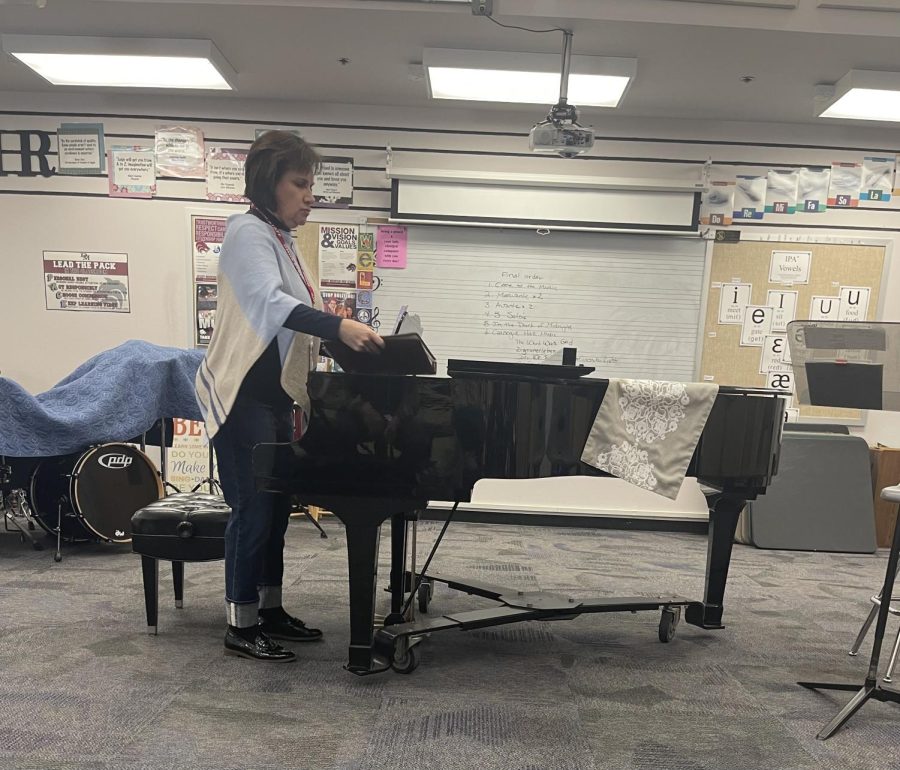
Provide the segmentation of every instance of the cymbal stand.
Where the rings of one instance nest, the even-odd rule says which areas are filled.
[[[57,525],[55,529],[56,539],[56,550],[54,554],[54,561],[58,563],[62,561],[61,546],[61,528],[63,513],[63,507],[68,502],[66,496],[60,496],[58,503],[58,512]]]
[[[222,487],[214,475],[214,449],[212,441],[208,442],[208,476],[197,483],[191,490],[191,492],[198,492],[203,485],[208,485],[208,493],[211,495],[223,493]]]
[[[169,489],[178,494],[181,490],[176,486],[168,481],[167,476],[167,456],[166,435],[165,428],[166,422],[165,418],[159,418],[160,432],[160,468],[159,473],[163,486],[165,495],[169,495]]]

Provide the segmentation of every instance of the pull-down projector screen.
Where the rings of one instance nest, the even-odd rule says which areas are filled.
[[[649,189],[637,187],[550,186],[510,184],[492,180],[432,180],[395,178],[392,182],[391,221],[405,223],[460,224],[491,226],[572,230],[601,230],[697,233],[699,224],[700,191],[693,189]]]

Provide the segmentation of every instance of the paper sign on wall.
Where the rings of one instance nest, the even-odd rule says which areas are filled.
[[[795,169],[791,170],[769,169],[767,176],[767,182],[765,206],[765,213],[784,214],[794,214],[797,208],[797,197],[799,177],[799,171]]]
[[[732,219],[735,189],[735,180],[722,181],[711,181],[709,189],[703,194],[701,202],[700,223],[706,225],[720,225],[727,226],[732,224]]]
[[[324,157],[321,162],[316,178],[313,192],[317,207],[348,208],[353,202],[353,177],[354,173],[353,158],[349,157]]]
[[[828,199],[828,207],[857,207],[859,202],[860,189],[862,178],[862,164],[854,162],[832,162]]]
[[[766,387],[777,390],[792,392],[794,383],[793,372],[770,372],[767,376],[767,380]]]
[[[328,313],[348,319],[353,319],[356,312],[356,291],[329,291],[322,290],[321,297],[324,311]]]
[[[104,170],[104,145],[103,124],[82,124],[62,123],[57,131],[58,173],[68,175],[102,174]]]
[[[785,363],[783,359],[785,351],[788,347],[787,338],[782,335],[766,335],[761,353],[759,374],[768,374],[774,372],[792,372],[790,364]]]
[[[822,213],[826,211],[829,185],[831,172],[831,168],[802,168],[799,173],[798,188],[798,210],[807,213]]]
[[[387,225],[378,227],[376,259],[376,263],[378,268],[401,269],[407,267],[408,233],[406,226]]]
[[[225,216],[211,216],[191,215],[192,269],[194,288],[194,344],[200,346],[208,345],[214,331],[217,306],[217,279],[219,256],[224,238],[227,220]]]
[[[331,225],[321,224],[319,228],[319,273],[321,287],[327,287],[356,289],[357,283],[356,275],[358,252],[358,227],[354,225]]]
[[[864,201],[884,204],[890,202],[894,179],[894,165],[895,161],[893,157],[876,157],[868,156],[863,158],[863,167],[860,200]]]
[[[743,324],[744,314],[744,308],[749,304],[753,285],[746,283],[731,283],[722,285],[720,296],[718,319],[718,324]]]
[[[46,306],[48,310],[86,311],[130,313],[130,298],[128,256],[123,253],[100,253],[53,251],[44,251],[43,256],[43,270]]]
[[[245,164],[248,153],[246,149],[224,148],[214,148],[208,153],[206,161],[207,173],[207,198],[214,201],[233,202],[248,202],[243,194],[245,189]]]
[[[811,301],[809,319],[812,320],[838,320],[839,318],[841,301],[840,297],[828,296],[813,296]]]
[[[179,489],[188,490],[200,484],[207,478],[215,475],[209,467],[209,449],[203,422],[189,419],[174,418],[173,425],[172,447],[167,453],[168,481]],[[207,491],[209,486],[203,485],[201,491]]]
[[[808,284],[809,278],[812,253],[808,251],[783,251],[773,250],[770,262],[769,279],[770,283]]]
[[[156,192],[156,184],[154,154],[152,149],[138,146],[131,147],[111,147],[108,153],[108,173],[109,195],[113,197],[151,198]]]
[[[866,320],[867,316],[871,292],[871,287],[864,287],[842,286],[840,290],[840,305],[838,313],[838,320],[845,321],[855,321]]]
[[[767,182],[767,178],[762,176],[753,176],[737,175],[733,203],[733,219],[762,219],[764,214]]]
[[[799,292],[797,291],[767,290],[767,305],[772,307],[774,311],[772,326],[772,331],[786,331],[787,324],[796,318],[796,310]]]
[[[767,306],[746,305],[744,312],[744,317],[742,325],[740,346],[762,346],[766,336],[770,332],[774,312],[772,308]]]
[[[187,126],[161,126],[156,128],[155,139],[156,170],[159,175],[181,178],[201,179],[206,177],[204,135],[201,128]]]

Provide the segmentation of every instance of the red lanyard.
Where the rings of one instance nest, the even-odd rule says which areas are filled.
[[[256,207],[251,207],[260,213],[265,221],[271,226],[278,240],[286,253],[291,264],[297,272],[310,296],[311,303],[314,307],[316,300],[314,290],[311,283],[308,279],[299,260],[293,252],[288,246],[284,239],[280,229],[274,224]]]

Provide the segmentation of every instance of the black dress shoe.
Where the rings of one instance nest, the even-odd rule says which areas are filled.
[[[224,642],[225,654],[262,661],[277,662],[287,662],[296,660],[295,654],[272,641],[263,631],[257,627],[245,637],[230,628],[226,632]]]
[[[261,614],[257,625],[269,638],[297,642],[319,641],[323,635],[321,630],[307,627],[303,621],[290,615],[283,609],[274,617],[270,614],[265,615]]]

